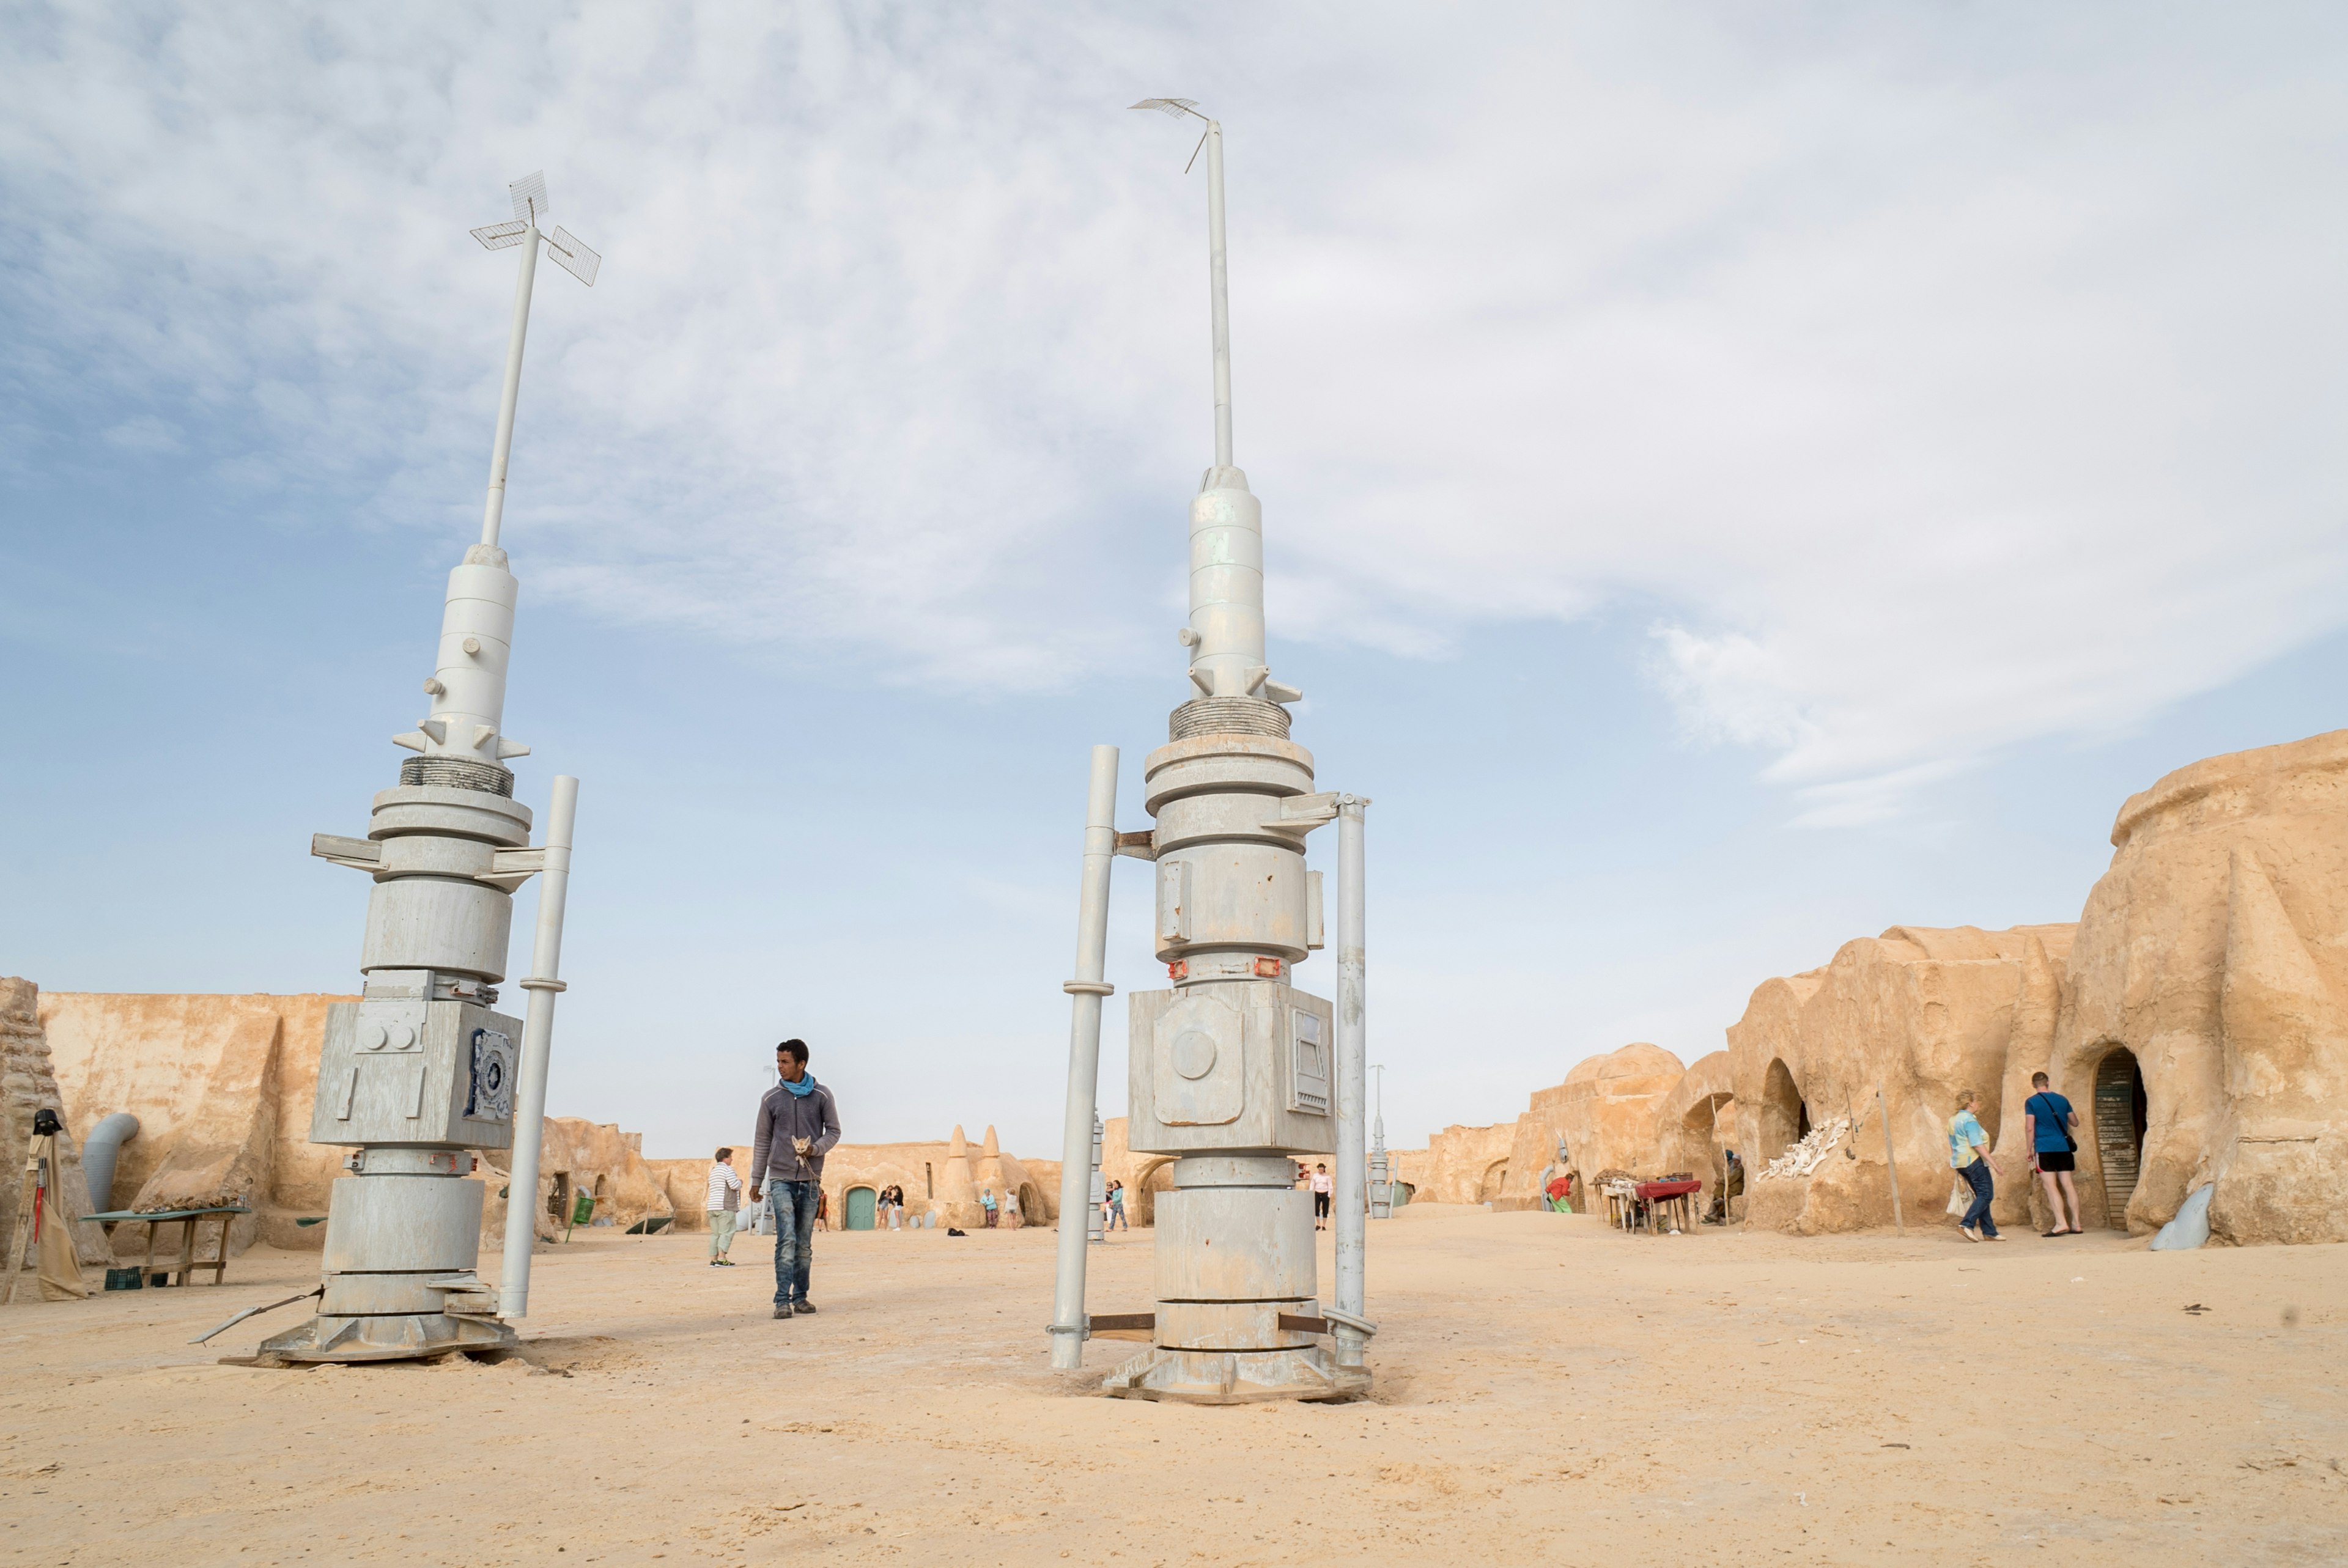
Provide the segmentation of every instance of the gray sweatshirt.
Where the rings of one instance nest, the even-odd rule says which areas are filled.
[[[754,1185],[778,1182],[819,1180],[826,1153],[839,1142],[841,1131],[831,1093],[819,1082],[807,1096],[798,1096],[779,1082],[763,1097],[757,1113],[748,1179]],[[812,1139],[811,1156],[802,1162],[791,1140],[802,1137]]]

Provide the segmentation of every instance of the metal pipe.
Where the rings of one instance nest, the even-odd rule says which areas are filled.
[[[1105,1232],[1103,1208],[1106,1199],[1105,1175],[1102,1167],[1104,1124],[1097,1110],[1093,1119],[1086,1225],[1087,1244],[1103,1242]]]
[[[1208,164],[1210,246],[1217,466],[1224,469],[1233,466],[1223,162],[1221,132],[1219,122],[1210,119],[1206,134]]]
[[[1338,1311],[1358,1320],[1364,1317],[1365,1303],[1365,809],[1370,803],[1365,798],[1342,794],[1338,800],[1337,991],[1334,1010],[1335,1130],[1334,1227],[1334,1301]],[[1339,1320],[1334,1335],[1339,1366],[1362,1367],[1365,1337],[1360,1328]]]
[[[492,547],[498,546],[528,320],[541,236],[533,222],[523,237],[510,342],[483,523],[482,544]]]
[[[121,1144],[137,1136],[140,1126],[139,1119],[129,1112],[114,1112],[98,1121],[83,1144],[81,1155],[91,1210],[100,1213],[112,1212],[111,1191]]]
[[[514,1139],[508,1193],[500,1276],[499,1316],[514,1319],[527,1315],[551,1034],[557,997],[567,987],[558,979],[579,780],[560,774],[553,780],[540,891],[530,976],[519,982],[529,993],[516,1096]]]
[[[1054,1318],[1051,1329],[1053,1368],[1065,1370],[1080,1368],[1087,1327],[1086,1288],[1087,1226],[1074,1224],[1074,1214],[1089,1200],[1097,1094],[1099,1040],[1104,999],[1114,989],[1104,980],[1111,866],[1115,853],[1115,813],[1119,752],[1114,745],[1097,745],[1092,749],[1083,852],[1076,977],[1062,987],[1073,999],[1064,1134]]]

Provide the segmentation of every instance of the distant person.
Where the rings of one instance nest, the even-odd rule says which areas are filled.
[[[990,1187],[982,1190],[982,1205],[983,1212],[983,1228],[998,1228],[999,1209],[996,1198]]]
[[[1735,1149],[1724,1150],[1725,1171],[1721,1181],[1715,1184],[1715,1194],[1711,1211],[1707,1218],[1709,1223],[1725,1224],[1728,1218],[1730,1200],[1744,1194],[1746,1182],[1744,1164]]]
[[[819,1192],[816,1222],[816,1228],[820,1231],[829,1231],[829,1193],[819,1187]]]
[[[729,1146],[717,1149],[709,1171],[705,1205],[711,1235],[709,1262],[712,1266],[735,1266],[727,1255],[736,1227],[742,1187],[741,1180],[731,1165],[733,1151]]]
[[[1004,1228],[1014,1230],[1022,1227],[1023,1220],[1020,1200],[1015,1191],[1007,1188],[1003,1199]]]
[[[1988,1151],[1990,1141],[1973,1112],[1978,1096],[1969,1088],[1959,1094],[1956,1112],[1950,1122],[1949,1139],[1951,1164],[1974,1194],[1961,1223],[1961,1233],[1970,1241],[2002,1240],[1990,1212],[1995,1190]]]
[[[881,1191],[880,1202],[882,1218],[886,1228],[892,1231],[900,1229],[903,1204],[901,1187],[893,1184]]]
[[[754,1203],[761,1200],[762,1189],[771,1189],[768,1204],[776,1235],[774,1317],[779,1319],[817,1311],[808,1298],[812,1256],[811,1238],[822,1200],[820,1179],[825,1154],[840,1140],[840,1127],[832,1094],[805,1071],[809,1050],[803,1040],[791,1038],[776,1048],[778,1083],[761,1099],[756,1124],[749,1194]]]
[[[1313,1204],[1316,1230],[1324,1229],[1331,1214],[1333,1184],[1325,1163],[1316,1163],[1309,1178],[1309,1185],[1313,1194]]]
[[[2078,1124],[2078,1116],[2066,1098],[2050,1091],[2048,1075],[2041,1071],[2032,1076],[2033,1093],[2025,1103],[2025,1129],[2034,1149],[2034,1162],[2051,1210],[2053,1229],[2042,1234],[2048,1237],[2084,1234],[2074,1175],[2077,1145],[2069,1130]]]
[[[1125,1206],[1125,1191],[1122,1181],[1111,1183],[1108,1198],[1110,1220],[1107,1229],[1125,1229],[1129,1231]]]

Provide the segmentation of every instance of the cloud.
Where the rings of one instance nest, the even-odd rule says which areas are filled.
[[[504,180],[543,166],[560,220],[607,256],[593,293],[547,270],[532,331],[508,527],[530,592],[900,681],[986,692],[1061,683],[1103,665],[1160,669],[1179,590],[1181,517],[1208,442],[1200,179],[1179,174],[1189,136],[1120,106],[1150,92],[1200,97],[1230,129],[1239,456],[1266,501],[1275,634],[1444,658],[1475,625],[1656,605],[1653,678],[1692,736],[1756,748],[1813,823],[1874,821],[1969,762],[2035,735],[2121,727],[2339,625],[2348,568],[2326,456],[2341,418],[2343,215],[2320,200],[2348,139],[2341,19],[2321,10],[2219,16],[2113,7],[1861,15],[1225,7],[1157,18],[1114,7],[413,7],[289,18],[277,7],[226,5],[172,12],[24,8],[5,26],[15,87],[0,120],[20,381],[64,364],[112,432],[213,429],[224,473],[365,484],[374,522],[464,536],[479,501],[510,272],[463,233],[501,215]]]

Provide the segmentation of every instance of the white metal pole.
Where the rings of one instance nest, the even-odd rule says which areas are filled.
[[[498,545],[529,313],[541,236],[533,222],[523,237],[508,354],[484,516],[482,544],[494,547]]]
[[[1072,998],[1072,1022],[1064,1132],[1054,1319],[1051,1328],[1053,1368],[1065,1370],[1080,1368],[1087,1326],[1086,1286],[1087,1225],[1075,1224],[1076,1212],[1089,1200],[1097,1093],[1099,1040],[1104,999],[1114,989],[1104,981],[1111,867],[1116,849],[1115,812],[1119,753],[1113,745],[1097,745],[1092,750],[1083,856],[1076,978],[1063,985]]]
[[[1104,1124],[1097,1110],[1093,1119],[1086,1228],[1087,1243],[1100,1243],[1105,1237],[1105,1218],[1102,1211],[1106,1198],[1105,1175],[1102,1167]]]
[[[1207,131],[1210,244],[1217,467],[1231,467],[1233,463],[1223,159],[1220,124],[1210,119]]]
[[[1337,1114],[1334,1194],[1335,1306],[1339,1312],[1361,1320],[1365,1308],[1365,812],[1368,800],[1343,794],[1338,800],[1339,856],[1334,1060]],[[1362,1367],[1365,1336],[1340,1319],[1334,1335],[1340,1367]]]
[[[499,1315],[513,1319],[527,1314],[551,1036],[557,995],[567,988],[558,977],[579,780],[561,774],[553,780],[540,889],[530,977],[519,982],[529,993],[516,1101],[513,1150],[509,1178],[499,1294]]]

